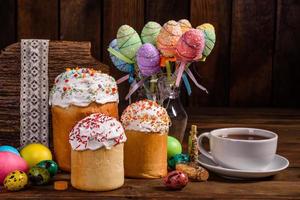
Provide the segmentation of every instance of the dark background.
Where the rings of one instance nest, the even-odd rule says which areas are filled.
[[[187,96],[183,88],[181,97],[185,106],[190,108],[203,106],[264,107],[300,107],[300,101],[300,0],[294,0],[101,0],[0,0],[0,49],[23,38],[47,38],[53,40],[69,40],[92,41],[92,54],[101,61],[111,66],[106,49],[110,41],[115,38],[118,27],[123,24],[132,25],[139,33],[146,21],[153,20],[162,24],[171,19],[178,20],[182,18],[188,18],[194,27],[206,22],[210,22],[215,26],[217,34],[217,42],[212,54],[208,58],[206,62],[192,66],[198,80],[209,89],[209,96],[194,87],[191,97]],[[112,67],[110,73],[116,78],[120,78],[123,74]],[[124,83],[119,90],[122,98],[126,93],[128,84]]]

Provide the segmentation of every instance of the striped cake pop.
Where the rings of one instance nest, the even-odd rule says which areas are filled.
[[[144,27],[141,33],[141,39],[143,43],[151,43],[152,45],[156,45],[156,43],[157,37],[161,29],[161,25],[156,22],[150,21],[144,26]]]
[[[117,44],[120,51],[123,55],[132,60],[135,60],[135,56],[137,51],[140,47],[142,44],[141,40],[137,32],[131,27],[127,25],[123,25],[118,29],[117,36]]]
[[[183,33],[184,33],[192,28],[192,26],[190,22],[186,19],[182,19],[178,21],[179,24],[181,28],[182,32]]]
[[[123,72],[128,73],[132,72],[133,70],[133,65],[125,62],[125,61],[122,60],[118,58],[114,55],[111,53],[110,52],[110,57],[112,62],[117,69]],[[110,47],[115,50],[119,52],[119,49],[117,45],[117,40],[115,39],[109,44],[109,48]]]
[[[179,40],[176,46],[176,56],[178,60],[182,61],[191,62],[195,60],[199,59],[202,57],[202,53],[204,49],[205,43],[204,33],[201,31],[197,29],[192,29],[186,32],[185,32]]]
[[[139,67],[141,75],[146,76],[146,77],[151,76],[160,71],[160,65],[159,67],[160,60],[160,56],[159,52],[155,47],[155,46],[149,43],[145,43],[147,44],[143,44],[139,49],[137,53],[137,63]]]
[[[181,28],[178,22],[174,21],[175,20],[171,20],[166,23],[165,23],[160,31],[159,35],[157,37],[157,47],[163,55],[163,56],[167,57],[171,57],[175,56],[175,47],[178,41],[182,34]]]
[[[211,52],[214,47],[216,39],[215,29],[214,29],[213,25],[209,24],[208,22],[197,27],[197,29],[202,30],[204,32],[205,40],[205,47],[203,53],[203,58],[205,61],[205,59]]]

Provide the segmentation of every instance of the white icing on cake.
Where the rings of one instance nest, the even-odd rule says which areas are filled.
[[[119,98],[117,86],[115,79],[112,77],[99,71],[87,68],[77,68],[75,69],[68,69],[63,73],[56,77],[54,85],[50,93],[49,104],[55,106],[59,106],[65,108],[72,104],[73,105],[84,107],[89,105],[92,101],[100,104],[104,104],[110,102],[118,102]]]
[[[69,137],[69,141],[73,150],[78,150],[76,151],[85,150],[96,150],[100,148],[104,147],[109,150],[110,148],[121,143],[124,143],[127,139],[123,128],[121,123],[117,119],[105,115],[100,113],[96,113],[89,116],[83,119],[77,123],[70,133]]]
[[[166,110],[155,102],[150,100],[143,100],[134,103],[128,106],[124,111],[121,117],[121,121],[123,126],[126,130],[133,130],[143,132],[167,133],[168,133],[170,124],[170,119],[168,115]]]

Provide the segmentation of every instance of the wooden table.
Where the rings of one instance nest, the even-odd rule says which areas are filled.
[[[275,176],[258,180],[246,181],[236,181],[224,179],[212,173],[210,175],[208,182],[191,182],[181,191],[167,191],[164,187],[161,180],[148,180],[126,179],[124,186],[117,190],[106,192],[85,192],[76,190],[71,187],[66,191],[57,191],[53,190],[53,185],[34,187],[15,193],[4,191],[1,186],[0,199],[84,199],[126,199],[130,198],[149,199],[246,199],[300,199],[300,109],[253,109],[249,108],[245,109],[239,108],[205,108],[196,110],[190,112],[189,126],[192,124],[197,124],[201,132],[223,127],[254,127],[268,129],[277,132],[279,136],[278,153],[279,154],[289,159],[290,165],[288,169]],[[69,180],[69,175],[65,174],[59,174],[54,178],[58,180]]]

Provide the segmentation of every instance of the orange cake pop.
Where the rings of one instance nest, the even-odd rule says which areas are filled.
[[[182,33],[184,33],[192,28],[192,26],[190,22],[186,19],[182,19],[178,21],[179,24],[181,28]]]

